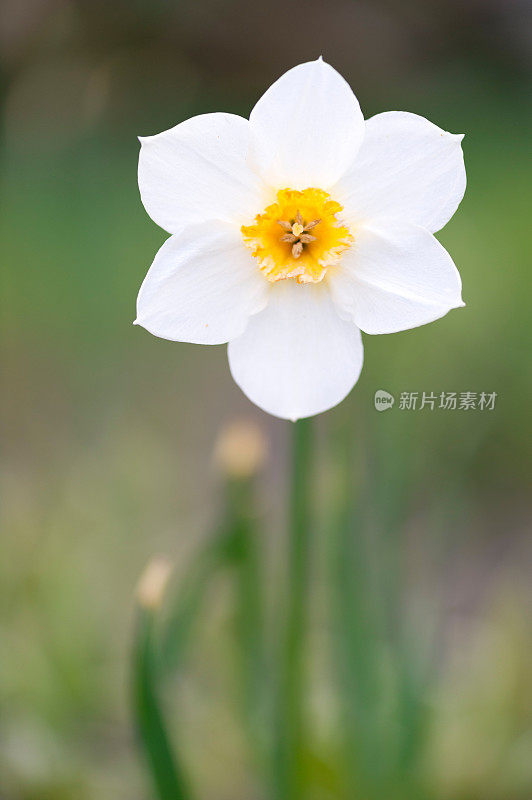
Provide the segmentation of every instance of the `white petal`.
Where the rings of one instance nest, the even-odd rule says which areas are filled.
[[[442,228],[453,215],[463,197],[466,185],[466,177],[461,142],[463,136],[448,133],[420,116],[405,112],[389,112],[379,114],[366,121],[366,133],[358,155],[349,172],[342,177],[333,194],[344,206],[346,215],[352,223],[383,217],[391,217],[422,226],[433,232]]]
[[[261,210],[263,202],[257,177],[245,164],[249,140],[249,122],[235,114],[213,113],[193,117],[162,133],[140,139],[142,147],[139,157],[138,179],[142,201],[150,217],[160,226],[171,233],[178,231],[183,225],[209,219],[234,220],[244,222]]]
[[[230,368],[234,379],[250,400],[264,410],[278,417],[294,420],[320,413],[336,405],[346,396],[358,379],[363,361],[363,349],[359,330],[351,323],[340,319],[332,303],[327,287],[323,284],[298,284],[290,279],[274,284],[269,304],[265,310],[251,318],[244,333],[229,343],[228,352]]]
[[[260,273],[250,252],[244,247],[236,229],[227,223],[212,222],[189,226],[181,232],[169,238],[160,249],[140,289],[137,302],[137,318],[135,322],[157,336],[171,340],[204,344],[220,344],[240,335],[245,328],[249,317],[264,308],[267,301],[269,284]]]
[[[450,309],[462,306],[460,275],[448,253],[432,234],[421,227],[389,221],[385,227],[369,226],[360,229],[355,235],[355,243],[344,255],[339,266],[329,272],[328,278],[333,299],[343,316],[353,320],[365,333],[376,334],[391,333],[419,326],[444,316]]]
[[[263,177],[267,183],[278,188],[288,187],[299,189],[314,187],[326,189],[337,181],[350,165],[356,155],[364,133],[364,121],[357,99],[344,78],[328,64],[320,59],[293,67],[270,87],[257,103],[250,116],[252,139],[250,150],[250,163]]]

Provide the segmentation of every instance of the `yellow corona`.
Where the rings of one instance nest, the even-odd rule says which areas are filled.
[[[292,278],[301,283],[318,282],[324,279],[328,267],[337,264],[343,251],[351,245],[353,238],[347,227],[341,224],[338,216],[343,210],[342,206],[331,198],[327,192],[316,188],[308,188],[302,191],[290,189],[282,189],[277,192],[277,201],[266,208],[264,212],[256,216],[254,224],[241,227],[244,243],[251,249],[253,256],[257,258],[261,270],[267,279],[272,282]]]

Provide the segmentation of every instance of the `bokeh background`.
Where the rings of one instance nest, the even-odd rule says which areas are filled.
[[[431,325],[392,336],[365,337],[366,366],[349,401],[317,420],[321,444],[317,480],[323,510],[334,491],[335,463],[326,441],[346,417],[358,453],[360,502],[370,540],[382,543],[375,560],[384,594],[393,586],[400,600],[396,621],[414,654],[431,650],[435,668],[425,694],[432,721],[426,735],[422,765],[437,796],[451,800],[528,800],[532,795],[530,706],[529,573],[530,370],[530,117],[531,19],[527,0],[302,0],[250,3],[243,0],[4,0],[0,11],[1,119],[2,362],[3,479],[0,632],[0,796],[6,800],[145,799],[149,790],[132,734],[128,687],[135,584],[151,554],[165,552],[176,563],[177,582],[191,554],[215,526],[222,502],[222,479],[212,462],[213,443],[226,422],[242,416],[259,424],[270,444],[267,464],[256,485],[263,547],[274,583],[282,551],[288,425],[253,409],[230,379],[224,347],[204,348],[161,341],[132,325],[137,289],[164,235],[142,209],[136,184],[137,135],[153,134],[197,113],[226,110],[247,116],[255,100],[284,69],[323,54],[353,85],[366,116],[388,109],[413,110],[452,132],[463,132],[469,187],[457,216],[439,236],[462,272],[466,307]],[[211,588],[203,628],[176,714],[186,718],[185,755],[203,798],[263,797],[253,777],[232,703],[229,589],[223,576]],[[334,794],[334,731],[327,669],[321,663],[324,618],[319,574],[313,588],[316,661],[310,699],[322,747],[323,798]],[[401,391],[498,392],[494,411],[373,410],[373,394],[381,387],[398,397]]]

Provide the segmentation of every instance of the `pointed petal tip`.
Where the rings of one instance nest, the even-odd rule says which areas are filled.
[[[321,55],[316,59],[315,63],[319,64],[320,65],[334,69],[330,63],[324,58],[323,54],[319,54]],[[337,71],[336,69],[335,72]]]
[[[445,137],[449,140],[459,143],[462,141],[465,135],[464,133],[455,133],[441,129],[442,133],[440,134]]]

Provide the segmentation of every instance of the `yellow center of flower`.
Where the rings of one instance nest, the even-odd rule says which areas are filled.
[[[331,199],[327,192],[314,188],[308,188],[302,191],[284,189],[277,191],[277,202],[267,207],[263,213],[256,216],[254,224],[241,227],[244,242],[258,260],[262,272],[271,282],[294,277],[299,283],[316,282],[322,281],[328,268],[338,262],[343,251],[350,246],[353,240],[348,228],[342,225],[337,216],[344,209],[339,203]]]

